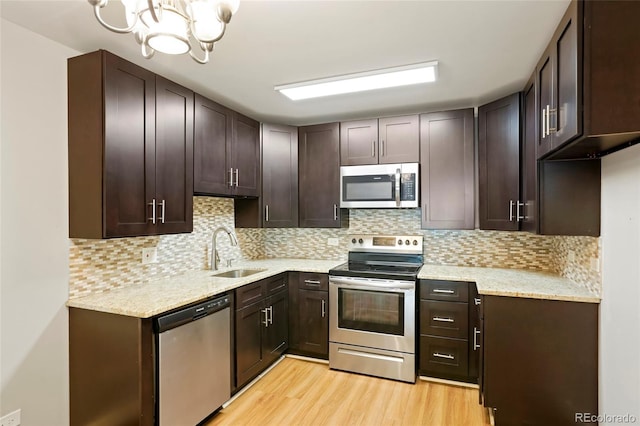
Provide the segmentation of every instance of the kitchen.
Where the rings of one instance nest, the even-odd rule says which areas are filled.
[[[91,241],[69,244],[67,224],[67,201],[66,58],[82,53],[57,44],[34,33],[3,20],[2,35],[3,148],[2,157],[3,284],[2,302],[3,370],[2,415],[21,407],[25,424],[68,424],[67,317],[65,304],[67,299],[90,289],[103,289],[118,283],[118,277],[110,276],[100,262],[105,252],[118,255],[106,261],[116,263],[133,283],[141,282],[146,274],[171,274],[186,269],[201,269],[209,257],[204,247],[210,245],[211,232],[219,225],[234,227],[233,202],[228,199],[194,198],[194,233],[184,235]],[[425,234],[429,249],[425,264],[451,264],[457,258],[467,265],[498,267],[531,268],[532,263],[550,271],[568,270],[585,262],[589,265],[578,270],[572,278],[590,283],[593,272],[589,259],[603,257],[601,315],[614,309],[627,317],[627,336],[636,332],[637,292],[637,242],[633,238],[638,209],[633,194],[637,187],[637,153],[637,146],[603,158],[602,187],[602,236],[600,240],[588,237],[547,238],[527,233],[471,230],[467,231],[422,231],[420,210],[356,210],[349,213],[349,229],[263,228],[235,229],[240,244],[233,248],[223,236],[219,241],[220,250],[231,258],[287,257],[318,258],[345,260],[350,234]],[[610,414],[624,413],[637,406],[637,390],[624,377],[637,377],[637,340],[625,339],[617,343],[613,340],[600,349],[600,410]],[[144,266],[129,259],[139,259],[141,248],[157,246],[160,263]],[[623,310],[606,306],[608,292],[622,292],[621,299],[632,305]],[[11,45],[9,39],[23,39],[38,48],[39,56]],[[41,181],[47,181],[46,190],[27,198],[24,184],[38,185]],[[51,71],[43,76],[40,71],[42,55],[52,64]],[[617,345],[629,349],[624,355],[607,349]],[[31,126],[29,118],[37,115],[43,126]],[[28,87],[9,84],[30,77]],[[613,334],[602,333],[601,339],[616,339]],[[576,262],[569,262],[569,250],[574,251]],[[338,245],[328,245],[327,240],[338,238]],[[627,228],[618,229],[622,221],[629,224]],[[8,140],[27,143],[6,145]],[[610,324],[621,320],[609,317]]]

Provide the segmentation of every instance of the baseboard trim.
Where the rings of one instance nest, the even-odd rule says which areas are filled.
[[[267,374],[286,357],[283,355],[264,371],[261,373],[234,395],[226,402],[222,406],[223,409],[227,407],[231,404],[240,396],[249,389]]]
[[[419,379],[425,381],[443,384],[455,386],[468,388],[475,389],[479,389],[479,385],[470,383],[462,382],[451,380],[437,378],[424,376],[419,376]]]
[[[328,365],[329,361],[327,360],[316,358],[299,355],[293,354],[286,354],[285,356],[289,358],[296,359],[304,361],[319,363],[320,364],[324,364]]]

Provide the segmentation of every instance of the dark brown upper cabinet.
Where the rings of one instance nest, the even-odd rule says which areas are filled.
[[[478,147],[479,189],[479,213],[480,229],[495,230],[519,230],[519,224],[518,219],[521,215],[520,188],[520,94],[516,93],[478,108],[478,126],[479,130]]]
[[[74,238],[104,238],[186,232],[192,232],[193,160],[193,92],[103,50],[68,59],[69,237]]]
[[[340,227],[343,212],[340,208],[340,150],[339,123],[330,123],[318,125],[301,127],[298,129],[299,157],[299,227],[332,228]]]
[[[340,145],[341,165],[389,164],[407,162],[419,162],[419,127],[417,114],[412,116],[389,117],[385,118],[344,122],[340,123]]]
[[[474,229],[474,116],[473,109],[458,110],[425,114],[420,115],[420,148],[422,227],[426,229]]]
[[[298,131],[295,127],[280,125],[262,124],[263,169],[262,184],[262,208],[263,218],[262,223],[264,227],[298,227]]]
[[[253,120],[201,96],[196,94],[195,100],[194,177],[194,191],[198,194],[209,195],[255,197],[259,196],[260,176],[259,122]]]
[[[640,67],[640,34],[637,30],[637,22],[640,15],[640,1],[581,1],[574,0],[569,5],[536,69],[538,88],[538,158],[569,159],[596,158],[635,142],[640,138],[640,81],[629,76],[636,75]]]
[[[520,219],[520,229],[524,231],[549,235],[575,235],[598,236],[600,232],[600,159],[572,161],[537,161],[538,124],[538,114],[542,112],[537,103],[536,79],[534,74],[523,90],[523,150],[521,168],[522,202]]]

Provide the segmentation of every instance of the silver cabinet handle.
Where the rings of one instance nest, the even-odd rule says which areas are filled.
[[[401,187],[400,183],[401,175],[401,169],[397,167],[395,177],[396,177],[395,188],[395,198],[396,204],[399,208],[401,199],[400,194]]]
[[[304,283],[314,285],[319,285],[322,283],[318,280],[304,280]]]
[[[272,325],[273,323],[273,307],[272,305],[268,307],[269,313],[269,324]]]
[[[542,111],[542,117],[541,115],[542,120],[541,125],[542,123],[542,138],[543,140],[546,136],[546,108],[543,108]]]
[[[233,168],[230,168],[229,171],[229,187],[233,187],[234,185],[233,172]]]
[[[456,292],[454,290],[444,289],[436,289],[438,288],[432,290],[433,293],[453,294]]]
[[[166,204],[164,198],[160,204],[161,206],[161,223],[164,224],[165,222]]]
[[[525,203],[523,202],[517,201],[516,206],[516,220],[518,221],[522,221],[526,218],[525,217],[524,215],[521,215],[521,208],[522,206],[524,211],[524,207]]]
[[[452,360],[456,359],[455,358],[453,355],[447,354],[436,353],[438,352],[434,353],[433,354],[434,358],[435,357],[447,359]]]
[[[509,205],[509,220],[511,223],[514,219],[514,215],[513,212],[514,204],[515,204],[513,200],[510,200]]]
[[[264,321],[262,322],[265,326],[265,328],[268,328],[269,323],[268,320],[268,308],[264,308],[266,309],[261,309],[261,312],[264,313]]]
[[[268,222],[269,220],[269,206],[267,205],[265,205],[265,221]]]
[[[455,320],[451,318],[436,317],[432,317],[433,321],[442,322],[452,323],[456,321]]]
[[[474,298],[474,304],[477,306],[481,304],[481,299],[479,298]]]
[[[473,347],[473,349],[474,351],[480,348],[480,346],[477,342],[477,338],[479,335],[481,331],[474,327]]]
[[[374,139],[372,142],[371,148],[372,148],[371,152],[371,156],[374,157],[375,157],[375,145],[376,141]]]
[[[238,187],[239,185],[239,171],[236,167],[235,172],[235,186]]]
[[[552,131],[553,132],[556,132],[556,127],[550,127],[550,117],[551,113],[552,113],[556,114],[557,110],[555,109],[551,109],[550,106],[547,106],[547,135],[550,135]],[[557,123],[557,117],[556,115],[556,125]]]
[[[385,142],[383,139],[381,142],[381,156],[385,156]]]
[[[147,220],[151,220],[154,225],[156,224],[156,202],[155,197],[150,204],[149,202],[148,205],[150,205],[152,209],[152,217],[147,219]]]
[[[321,300],[322,304],[322,308],[321,314],[322,318],[325,318],[326,312],[326,303],[324,299]]]
[[[336,204],[333,205],[334,213],[334,221],[337,221],[338,219],[338,208]]]

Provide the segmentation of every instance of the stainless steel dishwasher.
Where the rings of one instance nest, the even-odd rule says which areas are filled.
[[[155,323],[157,335],[157,423],[162,426],[195,425],[217,410],[230,398],[231,384],[231,374],[230,295],[225,295],[173,313],[158,317]]]

